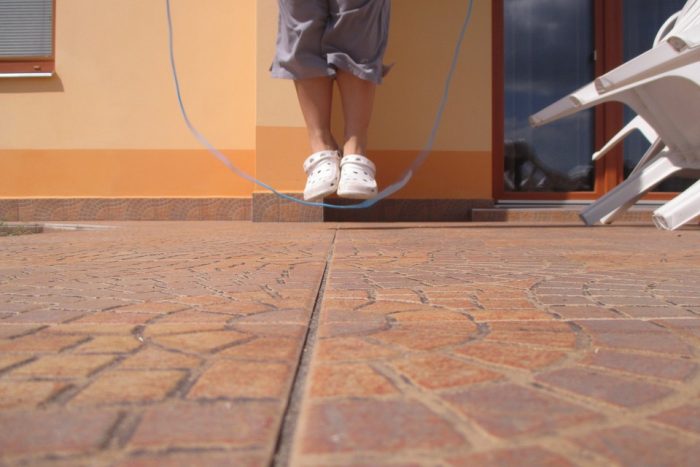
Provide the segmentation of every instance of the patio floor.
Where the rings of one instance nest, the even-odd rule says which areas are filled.
[[[665,233],[645,224],[589,228],[573,225],[473,224],[259,224],[243,222],[121,222],[106,230],[57,232],[0,238],[0,464],[78,466],[292,465],[435,466],[478,465],[698,465],[700,446],[700,227]]]

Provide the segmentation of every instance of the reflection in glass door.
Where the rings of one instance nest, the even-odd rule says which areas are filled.
[[[595,66],[594,0],[503,0],[504,56],[504,192],[553,192],[594,191],[594,165],[590,159],[594,149],[594,112],[590,110],[535,130],[528,125],[528,116],[594,79]]]
[[[685,0],[626,0],[623,5],[623,46],[624,52],[623,56],[625,61],[629,60],[651,48],[658,30],[669,16],[681,9],[686,2]],[[624,177],[626,178],[639,161],[641,157],[650,145],[643,136],[636,132],[624,141]],[[674,177],[660,184],[654,191],[683,191],[692,184],[694,180],[678,177]],[[629,122],[636,115],[629,109],[625,109],[625,123]]]

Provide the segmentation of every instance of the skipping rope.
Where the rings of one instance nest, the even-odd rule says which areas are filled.
[[[180,111],[187,127],[200,144],[224,164],[227,168],[240,177],[253,183],[258,186],[270,191],[279,197],[298,204],[311,207],[320,207],[336,209],[362,209],[371,207],[381,200],[395,193],[404,187],[410,180],[417,169],[421,166],[431,153],[444,112],[447,102],[453,76],[457,67],[461,50],[466,33],[471,20],[474,0],[469,0],[467,12],[458,37],[450,67],[446,77],[443,92],[429,137],[423,149],[406,170],[400,179],[379,192],[376,196],[359,203],[348,205],[338,205],[321,202],[314,202],[302,200],[278,191],[273,187],[264,182],[257,179],[237,167],[202,134],[192,123],[189,118],[183,100],[175,60],[171,6],[170,0],[166,0],[169,50],[171,69]]]

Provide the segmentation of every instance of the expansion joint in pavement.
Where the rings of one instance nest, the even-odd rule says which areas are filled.
[[[285,467],[290,465],[290,461],[293,443],[302,404],[315,344],[317,339],[318,324],[323,298],[333,254],[337,233],[337,229],[333,234],[329,247],[322,275],[317,292],[296,371],[290,391],[286,409],[283,416],[274,454],[270,463],[271,467]]]

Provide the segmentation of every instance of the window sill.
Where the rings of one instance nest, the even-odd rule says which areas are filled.
[[[54,76],[54,72],[44,72],[22,73],[4,73],[0,72],[0,79],[15,78],[50,78]]]

